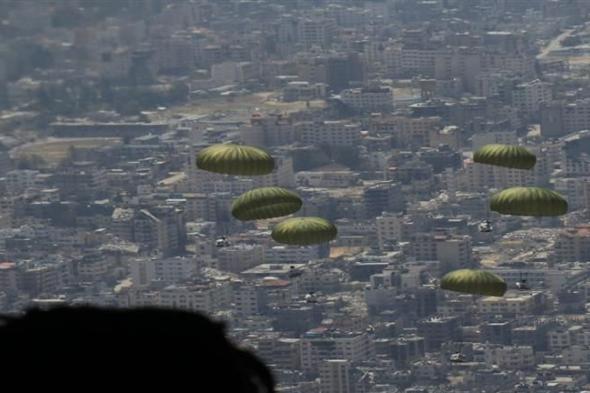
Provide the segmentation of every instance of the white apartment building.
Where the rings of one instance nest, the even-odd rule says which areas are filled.
[[[273,246],[264,250],[264,261],[267,263],[279,264],[286,263],[306,263],[309,261],[319,258],[319,247],[316,246],[302,247]]]
[[[513,91],[512,95],[513,105],[527,115],[531,115],[539,111],[541,103],[549,103],[552,99],[552,95],[551,84],[537,80],[517,85]]]
[[[355,362],[367,360],[373,356],[374,350],[372,342],[366,332],[360,333],[349,332],[351,333],[341,333],[313,335],[308,334],[301,338],[301,365],[304,370],[317,370],[322,361],[332,359],[342,359]]]
[[[340,120],[334,121],[310,122],[300,122],[295,125],[303,143],[313,145],[319,145],[324,144],[346,146],[354,146],[359,143],[361,135],[361,125],[357,123],[352,123]]]
[[[260,245],[242,245],[240,244],[219,249],[217,254],[218,262],[218,269],[229,272],[238,273],[264,263],[264,248]]]
[[[484,350],[484,355],[485,363],[496,365],[502,369],[517,370],[531,368],[535,367],[535,358],[533,348],[529,346],[505,346],[487,345]]]
[[[346,105],[357,111],[364,112],[377,112],[381,111],[386,112],[391,112],[393,109],[393,90],[388,87],[380,87],[378,88],[359,88],[343,90],[340,94],[342,102]]]
[[[376,217],[376,224],[378,243],[381,250],[385,249],[386,245],[400,242],[405,237],[404,230],[404,216],[401,214],[384,213],[380,216]]]
[[[221,310],[230,306],[232,295],[231,287],[228,282],[182,286],[172,285],[160,291],[158,306],[163,307],[211,313]]]
[[[334,34],[336,25],[334,19],[322,18],[308,18],[300,21],[298,25],[298,37],[300,42],[307,48],[314,46],[324,47],[330,43]]]
[[[537,306],[538,298],[541,294],[540,292],[533,292],[531,293],[510,293],[502,297],[486,297],[479,299],[477,304],[478,312],[485,314],[505,314],[526,315],[532,313]]]
[[[151,259],[141,258],[133,259],[129,261],[129,267],[134,287],[142,287],[149,286],[154,280],[162,281],[166,283],[173,283],[180,282],[189,278],[197,272],[198,264],[196,259],[184,257],[165,258],[164,259],[156,258]]]

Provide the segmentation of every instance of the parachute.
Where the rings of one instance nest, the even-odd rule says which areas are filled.
[[[502,297],[507,289],[507,284],[502,278],[492,273],[480,270],[466,269],[460,269],[446,274],[441,280],[441,289],[478,295],[491,296]]]
[[[231,212],[234,217],[243,221],[265,219],[284,216],[292,214],[298,211],[302,205],[302,201],[297,194],[284,188],[276,187],[262,187],[247,192],[238,197],[233,203]]]
[[[331,223],[323,218],[315,217],[296,217],[284,220],[275,226],[272,231],[271,236],[276,242],[291,245],[299,245],[303,246],[328,242],[337,237],[337,228]]]
[[[275,163],[271,155],[264,150],[256,147],[243,145],[229,144],[215,144],[200,151],[197,156],[197,160],[196,164],[198,168],[212,172],[233,175],[252,176],[259,175],[266,175],[273,171]]]
[[[536,156],[523,147],[519,146],[496,144],[489,144],[482,147],[474,153],[473,160],[478,163],[518,169],[530,169],[534,167],[536,163]]]
[[[512,187],[504,190],[492,197],[490,204],[490,209],[502,214],[522,216],[559,216],[567,213],[568,209],[568,203],[561,195],[551,190],[537,187]]]

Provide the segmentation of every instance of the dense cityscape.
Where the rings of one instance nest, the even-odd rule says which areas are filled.
[[[590,0],[0,0],[0,314],[19,315],[31,307],[47,309],[61,304],[127,308],[152,306],[200,312],[225,323],[235,345],[251,350],[269,366],[281,393],[547,393],[590,392]],[[238,209],[252,202],[245,193],[268,187],[282,195],[283,216],[312,217],[329,231],[296,239],[277,233],[287,217]],[[268,152],[268,171],[216,172],[199,161],[206,149],[218,144],[252,146]],[[489,273],[504,286],[499,293],[455,291],[440,279],[460,268]],[[515,187],[539,190],[558,199],[551,208],[530,200],[516,211],[493,199]],[[515,165],[482,161],[482,148],[497,144],[522,147]]]

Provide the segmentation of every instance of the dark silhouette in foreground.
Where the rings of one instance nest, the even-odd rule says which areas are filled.
[[[94,391],[117,391],[128,384],[135,389],[148,388],[182,389],[194,392],[274,392],[272,376],[266,366],[253,355],[232,345],[226,338],[223,324],[214,322],[199,314],[181,311],[149,308],[135,309],[104,309],[89,307],[61,307],[46,311],[34,309],[28,311],[23,317],[1,317],[0,322],[0,360],[3,372],[3,381],[8,382],[12,379],[22,388],[30,384],[63,389],[87,387]]]

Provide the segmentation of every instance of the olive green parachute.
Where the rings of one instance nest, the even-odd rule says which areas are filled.
[[[482,147],[475,152],[473,158],[474,162],[517,169],[530,169],[534,167],[536,163],[536,156],[523,147],[519,146],[496,144],[489,144]]]
[[[263,187],[248,191],[240,196],[233,202],[232,209],[232,215],[236,218],[243,221],[263,219],[285,216],[296,212],[302,207],[302,201],[297,194],[284,188],[276,187]]]
[[[331,223],[323,218],[315,217],[296,217],[284,220],[275,226],[272,231],[271,237],[276,241],[280,243],[292,245],[299,245],[303,246],[328,242],[337,237],[337,228]]]
[[[196,163],[198,168],[212,172],[233,175],[240,175],[244,176],[265,175],[273,171],[275,163],[271,155],[262,149],[251,146],[231,144],[216,144],[201,150],[198,154]]]
[[[499,297],[503,296],[507,289],[507,284],[502,278],[492,273],[484,271],[468,269],[460,269],[446,274],[441,280],[440,288],[447,290],[477,295],[491,296],[495,296]]]
[[[491,210],[502,214],[522,216],[559,216],[567,213],[568,209],[568,203],[561,195],[551,190],[537,187],[512,187],[504,190],[493,196],[490,203]]]

